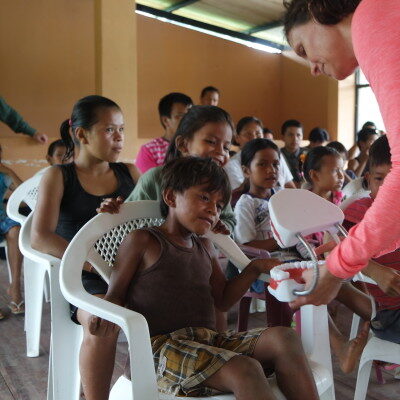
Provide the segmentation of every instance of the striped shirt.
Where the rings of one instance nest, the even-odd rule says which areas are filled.
[[[143,173],[152,168],[162,165],[164,162],[168,147],[170,143],[162,137],[154,139],[146,144],[142,145],[138,153],[135,163],[139,170]]]
[[[371,197],[367,197],[355,201],[344,210],[345,218],[344,226],[348,229],[361,221],[369,208],[370,208],[374,201]],[[400,296],[390,297],[383,292],[379,287],[375,285],[367,284],[369,292],[375,299],[378,305],[379,309],[400,309]],[[378,263],[396,270],[400,271],[400,248],[374,259]]]

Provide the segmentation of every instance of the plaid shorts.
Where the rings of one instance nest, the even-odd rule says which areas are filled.
[[[236,355],[244,355],[251,356],[258,340],[265,328],[255,329],[245,332],[228,331],[221,333],[205,328],[183,328],[169,334],[154,336],[151,340],[154,357],[158,386],[160,392],[177,396],[207,396],[221,393],[216,390],[201,385],[204,381],[215,373],[228,361]]]

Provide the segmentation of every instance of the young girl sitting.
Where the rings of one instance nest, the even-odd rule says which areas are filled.
[[[34,215],[32,229],[32,247],[42,252],[61,258],[69,242],[83,225],[96,215],[96,210],[104,198],[109,197],[127,196],[132,190],[139,176],[139,172],[133,164],[126,164],[117,162],[123,147],[124,139],[124,121],[122,112],[116,103],[104,97],[93,95],[81,99],[75,104],[68,124],[61,124],[61,135],[67,150],[66,155],[67,159],[73,152],[76,145],[79,149],[79,154],[72,163],[52,166],[44,174],[40,184],[38,200]],[[108,365],[109,356],[115,349],[117,334],[112,338],[99,338],[90,334],[88,328],[88,314],[73,307],[71,311],[73,321],[83,325],[84,335],[80,356],[81,377],[86,399],[107,399],[97,394],[110,383],[113,367]],[[98,274],[94,273],[88,264],[82,274],[82,283],[89,293],[103,297],[107,290],[107,285]],[[104,365],[105,369],[99,369],[99,365]]]
[[[8,217],[5,210],[5,206],[3,202],[6,191],[9,190],[13,191],[18,186],[22,183],[19,177],[9,168],[1,162],[2,149],[0,145],[0,232],[0,240],[6,239],[7,245],[7,255],[11,273],[11,282],[9,288],[7,289],[7,293],[11,299],[8,306],[13,314],[15,315],[24,313],[24,302],[22,298],[21,287],[21,273],[23,257],[19,249],[18,242],[20,228],[20,224]],[[0,320],[4,318],[4,313],[3,315],[0,310]]]
[[[162,194],[161,208],[165,221],[160,227],[142,228],[127,235],[119,248],[105,299],[113,303],[125,306],[144,315],[147,320],[149,327],[159,390],[177,396],[205,396],[232,391],[236,400],[275,400],[274,396],[266,378],[265,370],[274,370],[279,387],[288,400],[300,399],[317,400],[318,395],[313,378],[297,334],[290,328],[277,327],[237,333],[230,331],[219,333],[215,329],[214,306],[224,312],[242,297],[254,279],[281,262],[272,259],[252,261],[238,277],[226,281],[218,261],[218,256],[211,242],[203,237],[219,220],[221,211],[229,203],[230,187],[226,173],[209,159],[188,157],[173,160],[163,168],[161,188]],[[111,323],[92,316],[92,333],[101,335],[112,327]]]
[[[238,123],[236,129],[235,141],[239,146],[243,150],[243,146],[250,141],[257,138],[263,138],[263,124],[257,117],[248,116],[241,119]],[[247,187],[245,187],[245,177],[242,170],[241,157],[241,150],[230,159],[230,160],[225,167],[227,173],[231,184],[232,190],[237,190],[241,192],[247,191]],[[294,188],[293,177],[283,157],[280,158],[281,168],[275,185],[278,185],[282,187]]]
[[[334,149],[330,147],[319,146],[314,148],[309,151],[304,161],[303,168],[304,179],[310,184],[312,192],[337,205],[341,203],[343,196],[341,190],[344,182],[343,159],[339,153]],[[323,244],[323,239],[324,233],[318,232],[305,238],[311,245],[317,247]],[[309,258],[309,254],[300,242],[296,247],[298,251],[303,258]]]

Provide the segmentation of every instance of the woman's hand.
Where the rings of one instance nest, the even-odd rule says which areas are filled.
[[[325,265],[319,266],[320,273],[317,285],[313,292],[309,295],[305,296],[300,296],[294,301],[288,304],[292,309],[297,309],[304,305],[309,304],[318,305],[327,304],[333,300],[336,297],[341,285],[341,279],[331,274],[328,270]],[[306,282],[306,288],[310,286],[312,282],[313,278],[313,270],[308,270],[302,275]]]
[[[218,220],[217,222],[212,229],[212,232],[218,234],[220,234],[229,235],[230,233],[229,229],[226,226],[221,220]]]
[[[121,196],[116,197],[118,198],[107,198],[103,200],[99,207],[99,208],[96,209],[97,213],[105,213],[118,214],[120,210],[120,207],[124,200]]]

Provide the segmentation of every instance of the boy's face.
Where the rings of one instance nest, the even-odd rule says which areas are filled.
[[[217,106],[219,102],[219,93],[215,91],[207,91],[201,99],[201,105],[206,105]]]
[[[188,112],[192,105],[188,105],[181,103],[173,103],[171,110],[170,117],[165,116],[161,117],[168,139],[172,138],[176,131],[183,116]]]
[[[262,189],[269,189],[275,186],[277,182],[279,170],[279,155],[276,150],[269,148],[257,151],[252,160],[249,167],[243,167],[243,170],[245,177],[250,179],[251,186],[253,186]]]
[[[390,171],[391,167],[391,164],[384,164],[377,166],[371,167],[370,171],[366,174],[366,176],[368,183],[369,188],[371,192],[371,198],[375,199],[378,193],[380,187],[383,183],[387,175]]]
[[[221,192],[211,192],[207,191],[208,183],[194,186],[181,193],[174,192],[175,201],[175,205],[172,205],[175,216],[181,225],[188,231],[200,235],[204,235],[213,228],[220,218],[220,214],[225,205],[223,201],[223,197]],[[171,212],[171,204],[170,207]]]
[[[322,164],[319,171],[312,171],[318,185],[322,189],[328,191],[339,191],[343,187],[344,179],[343,165],[343,161],[342,157],[338,156],[329,155],[325,155],[322,160]]]
[[[285,131],[283,135],[283,140],[285,144],[285,148],[290,152],[294,152],[300,148],[301,142],[303,138],[303,132],[302,128],[291,126],[293,127],[288,127]]]

